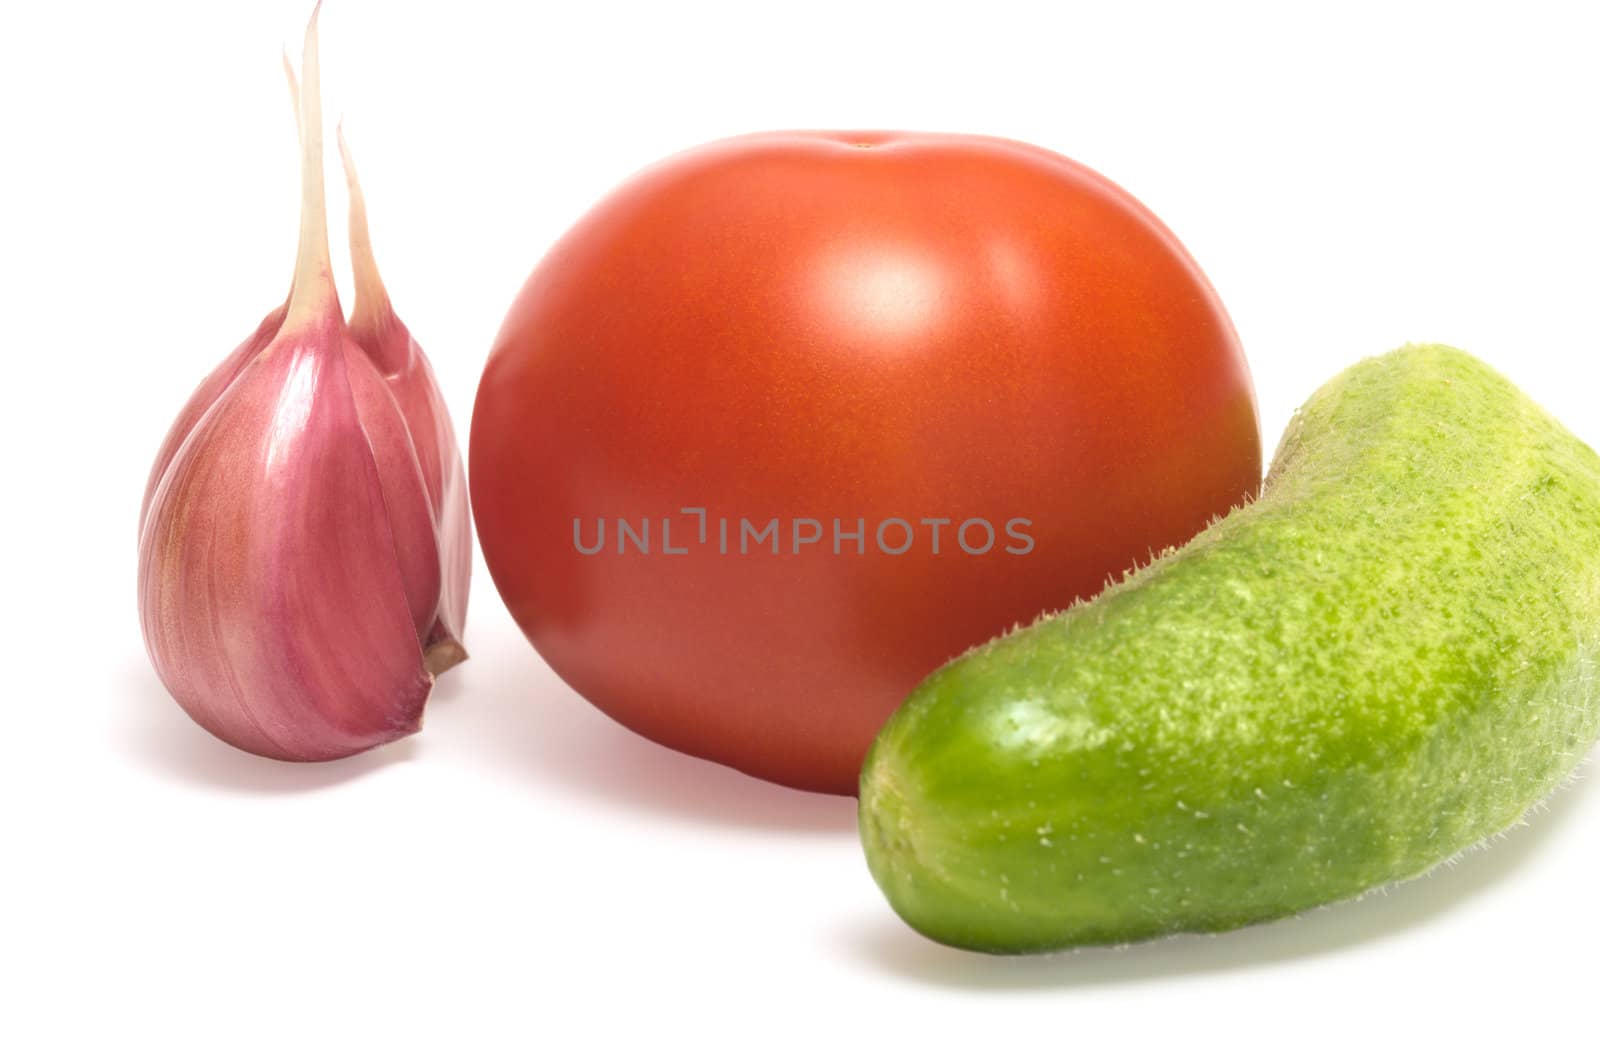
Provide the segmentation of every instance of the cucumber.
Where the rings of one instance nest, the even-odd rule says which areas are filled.
[[[1356,365],[1318,390],[1288,427],[1260,497],[1094,598],[968,652],[925,679],[879,734],[862,769],[859,823],[870,870],[894,908],[914,929],[942,943],[989,952],[1032,952],[1238,927],[1334,902],[1419,873],[1509,827],[1574,769],[1600,730],[1600,458],[1495,371],[1457,349],[1413,345]]]

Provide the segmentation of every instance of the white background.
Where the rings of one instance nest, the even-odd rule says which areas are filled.
[[[785,791],[649,746],[563,690],[517,633],[480,568],[468,630],[474,660],[442,680],[421,736],[345,763],[293,767],[238,754],[199,731],[167,697],[144,658],[134,603],[135,522],[149,460],[188,390],[284,296],[292,266],[298,202],[294,128],[279,67],[280,44],[298,44],[306,3],[9,4],[0,22],[0,356],[4,356],[8,690],[0,752],[0,1055],[11,1059],[474,1058],[1040,1058],[1373,1056],[1516,1050],[1518,1058],[1583,1058],[1593,1050],[1600,867],[1600,784],[1579,782],[1524,828],[1429,879],[1279,925],[1118,950],[1004,961],[927,944],[895,919],[867,874],[854,831],[854,801]],[[1595,16],[1580,5],[1460,5],[766,4],[534,5],[330,0],[323,19],[328,120],[343,114],[367,187],[378,255],[397,307],[431,355],[464,437],[477,375],[509,300],[547,245],[605,190],[657,156],[720,135],[781,126],[918,128],[1008,134],[1075,156],[1131,189],[1170,224],[1220,289],[1250,355],[1269,440],[1313,387],[1349,362],[1414,339],[1453,342],[1498,365],[1590,441],[1600,441],[1600,213]]]

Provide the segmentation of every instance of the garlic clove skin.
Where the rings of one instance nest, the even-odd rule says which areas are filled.
[[[328,318],[281,332],[234,381],[180,449],[152,503],[140,552],[141,616],[151,660],[176,701],[207,730],[243,750],[287,760],[324,760],[346,756],[416,731],[431,686],[402,582],[380,472],[358,410],[349,368],[365,357],[348,339],[335,303]]]
[[[149,476],[141,505],[140,528],[144,527],[152,498],[162,477],[179,449],[199,421],[240,373],[271,341],[282,325],[288,306],[286,302],[267,314],[252,334],[229,354],[220,365],[203,379],[180,412],[161,445]]]
[[[423,641],[439,628],[446,569],[441,560],[435,511],[405,412],[386,377],[349,333],[334,286],[327,247],[315,11],[307,28],[304,59],[305,91],[297,101],[302,157],[301,241],[288,301],[201,384],[168,434],[147,488],[139,545],[139,605],[146,644],[158,674],[180,705],[208,731],[244,750],[285,760],[327,760],[359,752],[416,731],[438,667]]]
[[[428,358],[393,309],[378,269],[371,241],[364,196],[342,126],[335,133],[348,185],[350,245],[356,296],[349,320],[350,334],[370,358],[387,383],[409,427],[432,510],[437,543],[443,566],[438,613],[430,630],[421,634],[435,675],[467,657],[459,641],[464,627],[471,573],[472,537],[464,468],[448,412]]]
[[[384,342],[392,355],[397,331],[404,335],[405,344],[414,354],[397,371],[383,372],[380,358],[370,359],[404,418],[412,439],[429,507],[429,543],[437,546],[436,588],[438,607],[426,629],[419,631],[436,674],[467,658],[459,639],[464,627],[471,567],[471,532],[463,465],[454,443],[453,430],[429,365],[398,319],[390,315]],[[352,339],[369,355],[376,348],[373,334],[351,326]]]
[[[432,629],[439,607],[442,571],[433,514],[412,436],[405,417],[387,383],[346,329],[345,340],[351,350],[346,365],[353,403],[373,454],[394,540],[397,564],[417,636],[422,640]]]

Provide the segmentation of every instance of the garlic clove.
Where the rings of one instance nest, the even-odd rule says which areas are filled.
[[[396,560],[417,637],[425,643],[439,612],[442,570],[434,518],[415,447],[404,416],[385,380],[346,329],[344,338],[351,351],[346,364],[352,400],[373,455],[394,542]]]
[[[408,598],[431,672],[436,675],[467,657],[459,641],[460,621],[446,630],[441,626],[443,569],[440,562],[439,505],[439,451],[434,436],[420,437],[413,426],[414,416],[401,402],[413,398],[407,385],[416,372],[412,364],[393,376],[379,371],[370,358],[371,350],[359,342],[369,357],[351,361],[351,380],[361,418],[370,435],[380,435],[373,448],[393,520],[399,561]],[[352,233],[359,214],[363,256],[356,255],[357,308],[363,303],[362,287],[374,273],[363,204],[357,198],[352,205]],[[286,52],[282,62],[298,123],[300,112],[300,86]],[[447,439],[451,439],[451,426],[436,385],[433,389]],[[341,129],[338,144],[348,172],[349,163]],[[424,373],[428,366],[417,350]],[[422,426],[432,429],[431,419]]]
[[[170,431],[151,475],[140,534],[140,615],[151,660],[176,700],[205,728],[242,749],[288,760],[323,760],[352,754],[417,730],[440,657],[423,643],[439,626],[446,570],[440,559],[435,511],[405,412],[388,380],[349,333],[335,292],[327,248],[315,11],[307,28],[304,60],[305,90],[296,103],[302,136],[302,209],[300,245],[289,301],[200,385]]]
[[[348,755],[416,731],[431,686],[402,584],[382,482],[353,393],[348,367],[365,358],[347,339],[335,304],[331,319],[281,331],[194,429],[155,496],[141,549],[141,617],[154,666],[179,704],[213,734],[243,749],[282,760],[324,760]]]
[[[459,641],[464,625],[471,571],[471,528],[464,469],[448,411],[426,355],[394,311],[376,264],[369,231],[364,196],[342,126],[335,131],[349,193],[349,238],[356,295],[349,321],[350,333],[383,375],[409,427],[431,505],[443,571],[438,615],[431,631],[423,634],[435,675],[467,657]]]

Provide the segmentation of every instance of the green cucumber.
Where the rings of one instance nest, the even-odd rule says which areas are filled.
[[[1491,368],[1451,347],[1410,346],[1354,366],[1317,391],[1288,428],[1260,497],[1090,600],[970,651],[927,678],[883,728],[862,770],[859,824],[871,872],[897,912],[920,933],[950,945],[992,952],[1028,952],[1238,927],[1334,902],[1419,873],[1512,825],[1574,769],[1600,730],[1600,458]]]

